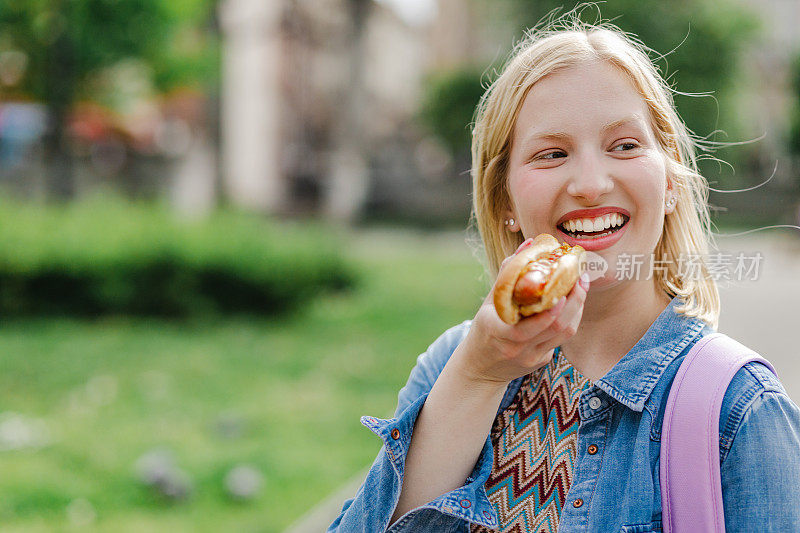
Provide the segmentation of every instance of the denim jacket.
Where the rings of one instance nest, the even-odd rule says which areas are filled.
[[[703,322],[674,312],[679,301],[674,299],[631,350],[604,376],[581,393],[579,404],[578,452],[571,486],[562,509],[559,532],[617,532],[640,533],[661,531],[661,499],[659,480],[660,433],[670,386],[679,366],[694,343],[714,330]],[[800,531],[800,410],[773,374],[760,363],[750,362],[737,372],[724,395],[719,424],[721,473],[726,532],[732,532]],[[344,503],[341,513],[327,530],[342,532],[469,532],[469,522],[497,528],[498,518],[484,487],[492,469],[493,451],[489,434],[472,473],[461,486],[405,514],[390,527],[389,523],[400,496],[406,455],[417,416],[441,370],[470,327],[469,320],[444,332],[417,360],[406,385],[400,390],[394,419],[362,417],[361,422],[383,440],[383,446],[356,495]],[[497,413],[511,404],[523,378],[510,382]],[[585,450],[593,443],[600,449],[592,455]]]

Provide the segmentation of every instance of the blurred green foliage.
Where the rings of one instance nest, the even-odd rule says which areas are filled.
[[[52,98],[53,84],[74,81],[79,98],[93,74],[122,60],[139,59],[152,68],[154,81],[158,89],[167,90],[177,86],[211,82],[218,78],[218,42],[213,28],[216,0],[174,0],[167,2],[156,0],[3,0],[0,4],[0,50],[20,50],[28,56],[26,74],[17,90],[34,98],[47,102]],[[54,73],[68,71],[72,80],[54,79]],[[54,60],[67,61],[66,65],[53,65]]]
[[[481,70],[467,67],[463,69],[434,73],[426,80],[426,89],[420,108],[420,118],[423,124],[430,128],[453,155],[458,155],[469,148],[471,136],[470,126],[474,111],[484,91],[481,85]]]
[[[132,203],[104,198],[60,206],[0,204],[0,298],[0,314],[7,316],[55,314],[77,316],[115,314],[183,316],[211,313],[270,314],[287,311],[315,297],[321,291],[351,287],[358,277],[340,255],[331,233],[312,226],[274,225],[254,215],[222,211],[200,222],[181,221],[159,206]]]
[[[216,94],[219,77],[219,38],[216,26],[216,0],[2,0],[0,4],[0,58],[7,58],[4,83],[0,84],[0,100],[34,100],[46,104],[49,127],[44,133],[43,153],[47,195],[61,200],[75,195],[73,155],[69,149],[72,141],[67,131],[76,102],[98,103],[123,117],[141,109],[138,104],[175,88],[190,88],[205,94]]]
[[[791,84],[792,92],[790,132],[788,143],[789,150],[800,158],[800,53],[795,58],[792,66],[791,75]],[[799,186],[800,184],[800,176],[796,176]]]
[[[637,36],[654,51],[651,58],[676,91],[693,93],[712,93],[714,97],[696,97],[676,95],[675,100],[679,113],[687,125],[696,135],[720,142],[741,140],[737,134],[741,129],[732,100],[738,59],[741,51],[758,29],[757,17],[749,12],[744,5],[726,0],[689,0],[681,2],[665,2],[658,0],[615,0],[611,2],[599,2],[579,10],[581,20],[596,23],[602,18]],[[434,76],[427,86],[424,113],[430,117],[428,124],[439,139],[456,152],[468,150],[468,127],[482,90],[480,72],[487,66],[482,64],[478,70],[469,65],[463,69]],[[517,29],[517,39],[554,9],[561,7],[555,14],[562,14],[580,3],[559,0],[474,0],[478,10],[509,15]],[[707,176],[720,174],[719,164],[705,161],[700,168]],[[745,155],[744,149],[733,152],[729,159],[735,161]],[[723,129],[724,137],[713,133]],[[486,86],[494,78],[485,78]]]
[[[43,423],[51,437],[43,446],[0,451],[0,529],[4,531],[183,532],[279,532],[371,462],[380,451],[381,441],[358,422],[361,415],[390,416],[416,358],[445,329],[474,315],[488,289],[479,263],[472,257],[460,234],[415,237],[396,231],[344,236],[342,249],[364,275],[353,291],[322,294],[296,315],[269,318],[244,316],[171,322],[125,318],[96,321],[41,319],[5,322],[0,333],[4,353],[0,384],[0,416],[10,411]],[[135,467],[139,457],[154,449],[170,450],[195,487],[187,501],[167,502],[138,481]],[[234,501],[224,492],[223,479],[230,468],[241,463],[253,464],[264,476],[263,491],[252,501]],[[94,512],[87,518],[70,512],[70,503],[84,499]],[[221,421],[237,420],[241,429],[233,434],[219,431]]]

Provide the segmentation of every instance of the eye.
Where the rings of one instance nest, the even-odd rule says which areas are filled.
[[[625,141],[615,146],[612,150],[613,151],[629,151],[634,149],[638,147],[638,143],[637,143],[630,141]],[[622,148],[622,150],[618,149]]]
[[[562,151],[558,150],[555,151],[549,152],[548,152],[544,154],[537,157],[537,159],[542,159],[549,160],[566,157],[566,153]]]

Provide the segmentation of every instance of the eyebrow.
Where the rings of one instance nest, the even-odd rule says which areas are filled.
[[[605,134],[609,131],[628,125],[643,126],[639,116],[632,116],[617,120],[607,124],[601,128],[601,134]],[[523,144],[527,145],[531,142],[537,140],[562,140],[569,139],[570,135],[564,132],[552,132],[550,133],[534,133],[526,138]]]

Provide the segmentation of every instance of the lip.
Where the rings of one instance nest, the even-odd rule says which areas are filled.
[[[571,211],[562,216],[556,223],[556,227],[571,219],[584,218],[593,218],[616,212],[622,213],[624,215],[629,219],[631,214],[626,210],[619,207],[609,206],[607,207],[588,209],[583,209]]]
[[[623,227],[614,233],[607,236],[590,240],[586,239],[577,239],[565,233],[557,226],[557,232],[560,236],[560,240],[564,241],[571,246],[580,245],[585,251],[596,251],[608,248],[616,243],[622,236],[628,228],[627,222]]]

